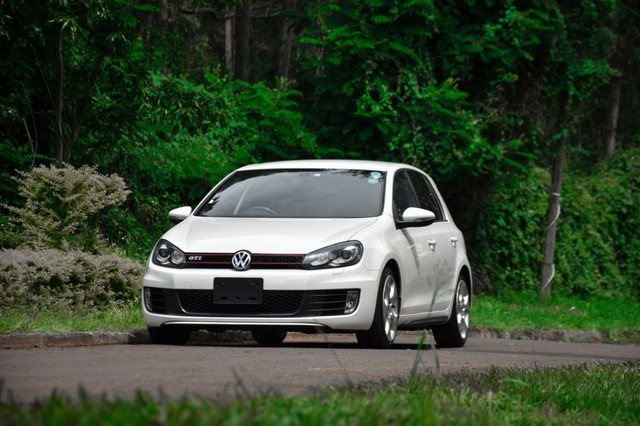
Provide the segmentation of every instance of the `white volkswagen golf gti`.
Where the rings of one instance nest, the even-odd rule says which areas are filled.
[[[365,347],[390,348],[399,329],[432,329],[437,345],[443,347],[461,347],[467,341],[472,291],[472,277],[463,236],[455,224],[433,180],[420,170],[409,165],[367,161],[333,160],[302,160],[252,165],[236,170],[216,185],[194,209],[183,207],[170,211],[169,216],[177,224],[158,241],[149,259],[143,282],[143,309],[150,336],[154,343],[185,344],[192,330],[249,330],[259,344],[274,345],[282,343],[288,331],[317,332],[355,332],[358,342]]]

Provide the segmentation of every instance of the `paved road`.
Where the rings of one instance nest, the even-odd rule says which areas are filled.
[[[25,402],[46,398],[55,389],[75,397],[80,385],[92,394],[120,398],[130,398],[140,389],[155,396],[161,392],[173,399],[192,394],[221,401],[261,393],[298,394],[323,386],[334,386],[386,379],[407,378],[419,354],[419,373],[439,373],[465,369],[481,369],[493,366],[515,368],[545,367],[582,363],[640,361],[640,346],[630,346],[471,338],[464,348],[418,351],[419,334],[402,334],[393,350],[369,350],[357,348],[354,337],[347,335],[311,336],[294,334],[279,348],[267,348],[248,343],[221,345],[193,345],[182,347],[146,345],[121,345],[86,347],[0,350],[0,374],[4,381],[2,399],[7,400],[10,391],[17,400]]]

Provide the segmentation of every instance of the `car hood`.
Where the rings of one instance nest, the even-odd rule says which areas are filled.
[[[246,250],[256,253],[306,254],[317,249],[333,244],[349,240],[360,231],[376,223],[379,218],[339,219],[287,219],[265,218],[210,218],[191,216],[167,232],[163,237],[187,253],[233,253],[239,250]]]

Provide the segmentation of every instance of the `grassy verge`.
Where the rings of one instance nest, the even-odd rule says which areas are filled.
[[[166,424],[283,425],[418,424],[443,425],[546,424],[592,424],[615,425],[636,424],[640,416],[640,362],[615,365],[578,366],[517,372],[503,369],[480,372],[466,372],[447,375],[418,377],[402,382],[388,382],[358,389],[334,390],[305,397],[253,397],[227,404],[198,399],[158,400],[142,393],[132,400],[117,400],[95,399],[83,393],[76,399],[54,395],[50,400],[27,406],[11,402],[0,403],[0,417],[6,425],[41,424]]]
[[[0,333],[45,332],[101,331],[132,331],[146,328],[143,318],[141,308],[137,303],[128,306],[114,307],[104,310],[97,310],[78,312],[71,310],[44,311],[35,313],[25,313],[24,311],[12,310],[4,312],[0,316]]]
[[[481,295],[475,299],[472,308],[472,326],[502,330],[544,329],[593,330],[612,332],[624,330],[640,330],[640,302],[632,300],[604,299],[592,299],[584,300],[556,295],[548,301],[541,301],[536,295],[504,297],[498,298]],[[22,310],[6,310],[0,313],[0,333],[39,332],[96,331],[129,331],[145,328],[140,305],[133,305],[100,311],[75,312],[71,311],[46,311],[35,313],[26,313]]]
[[[494,328],[500,330],[546,329],[593,330],[607,331],[640,330],[640,301],[597,298],[583,300],[555,294],[549,301],[543,301],[535,295],[519,295],[517,296],[506,296],[499,298],[480,296],[475,299],[472,308],[472,325],[478,327]]]

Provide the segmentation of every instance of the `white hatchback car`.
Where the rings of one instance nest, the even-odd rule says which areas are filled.
[[[281,344],[288,331],[317,332],[355,332],[359,343],[366,347],[388,348],[393,344],[398,329],[432,329],[437,344],[442,347],[462,347],[468,337],[472,287],[472,277],[464,241],[432,179],[420,170],[409,165],[368,161],[332,160],[303,160],[252,165],[238,169],[215,186],[196,208],[183,207],[170,211],[170,218],[178,224],[162,236],[151,254],[143,281],[144,315],[152,341],[156,343],[185,344],[192,330],[249,330],[259,344]]]

